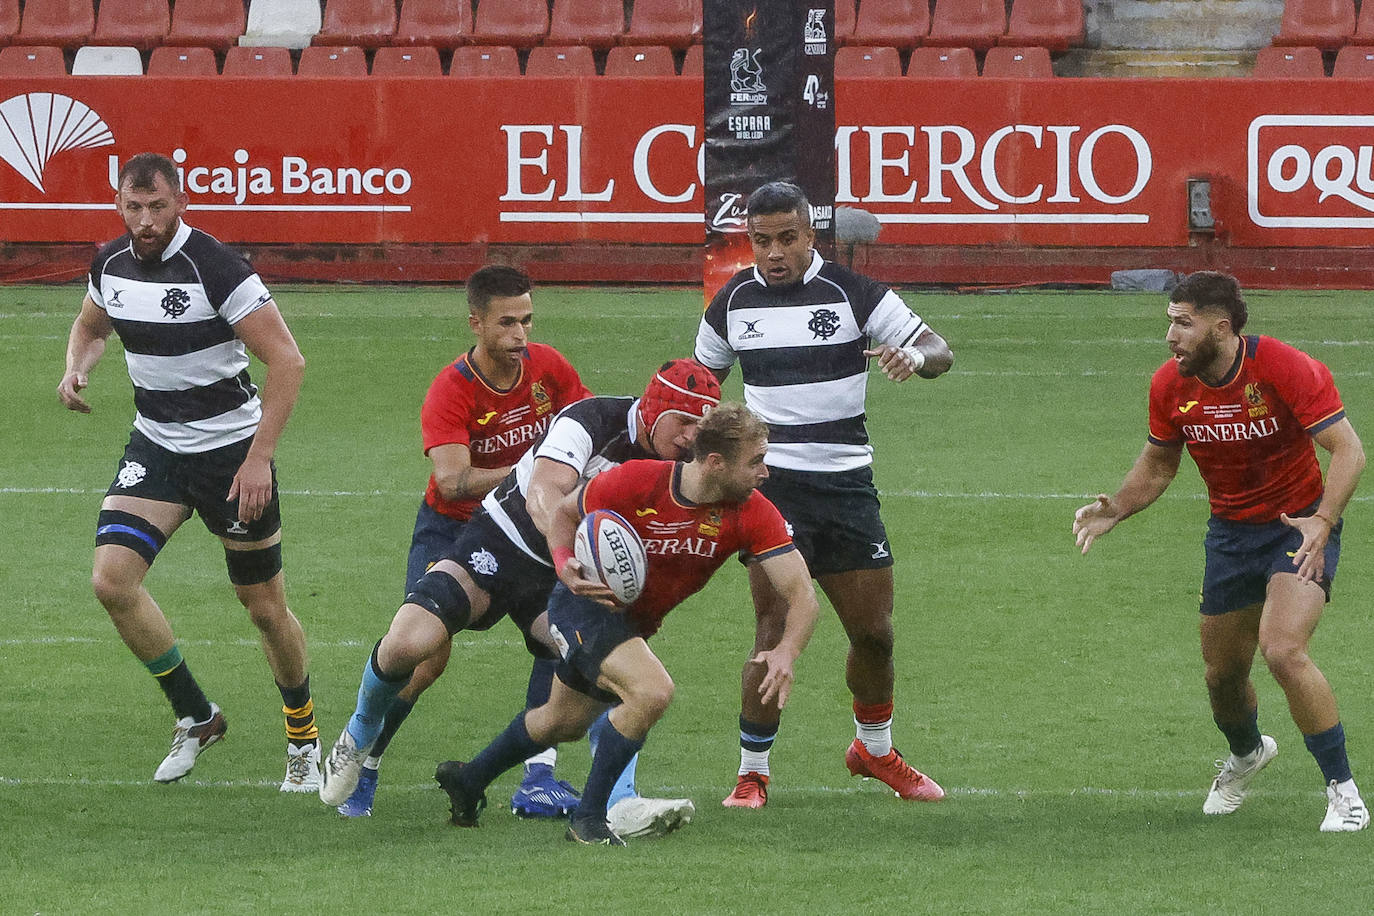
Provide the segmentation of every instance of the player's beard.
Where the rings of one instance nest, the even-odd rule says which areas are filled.
[[[1221,347],[1215,331],[1210,331],[1197,345],[1193,351],[1180,359],[1178,364],[1179,372],[1182,377],[1195,377],[1202,371],[1214,364],[1221,354]]]

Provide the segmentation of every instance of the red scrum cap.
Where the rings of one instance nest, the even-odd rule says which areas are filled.
[[[721,400],[720,385],[713,373],[703,365],[691,359],[676,359],[663,364],[649,383],[638,405],[639,419],[651,438],[658,421],[666,413],[679,413],[698,419],[704,418]]]

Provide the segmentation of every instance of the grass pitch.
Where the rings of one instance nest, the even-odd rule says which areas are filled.
[[[639,773],[645,794],[690,795],[698,817],[683,833],[617,850],[571,847],[556,824],[520,822],[503,810],[516,775],[497,781],[481,830],[448,828],[445,797],[431,779],[435,761],[472,754],[511,718],[523,695],[528,660],[513,626],[461,636],[446,676],[425,696],[386,756],[375,816],[348,823],[310,797],[281,796],[281,705],[252,628],[228,587],[219,545],[193,520],[169,544],[148,579],[200,681],[229,717],[230,733],[180,785],[156,786],[150,774],[166,750],[171,717],[158,689],[119,641],[87,585],[95,513],[128,432],[132,402],[117,343],[93,375],[90,417],[63,412],[54,393],[80,288],[0,288],[0,382],[6,395],[0,454],[3,631],[0,635],[0,912],[285,912],[322,907],[381,912],[948,913],[1283,913],[1359,909],[1374,896],[1368,861],[1373,834],[1327,837],[1316,830],[1325,806],[1320,777],[1261,662],[1256,674],[1263,728],[1277,737],[1281,753],[1236,815],[1206,819],[1200,804],[1225,744],[1210,722],[1197,645],[1195,608],[1207,505],[1190,461],[1162,501],[1078,557],[1069,530],[1073,510],[1095,492],[1113,490],[1144,442],[1147,377],[1165,356],[1162,297],[1096,293],[905,297],[953,345],[957,366],[941,380],[893,385],[874,373],[868,410],[885,513],[897,562],[897,745],[951,793],[941,805],[910,805],[848,775],[841,756],[853,733],[842,670],[844,637],[828,608],[805,656],[774,753],[771,803],[759,813],[721,809],[737,766],[738,671],[753,636],[745,578],[735,563],[672,615],[653,644],[679,685],[675,705],[651,736]],[[332,743],[351,708],[363,661],[399,603],[411,524],[427,472],[418,436],[418,408],[431,376],[469,344],[459,293],[434,289],[283,287],[274,292],[308,360],[306,387],[280,449],[288,594],[308,633],[321,738]],[[538,289],[535,336],[564,350],[597,393],[633,394],[661,360],[690,352],[701,301],[697,291]],[[1366,687],[1374,590],[1369,496],[1351,505],[1335,595],[1312,649],[1341,700],[1356,774],[1374,794],[1374,720]],[[1374,448],[1369,360],[1374,318],[1366,293],[1252,294],[1252,329],[1299,345],[1331,365],[1353,422]],[[579,784],[588,766],[585,745],[564,750],[559,771]]]

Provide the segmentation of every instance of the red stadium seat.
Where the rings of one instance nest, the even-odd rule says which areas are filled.
[[[975,50],[985,50],[995,45],[1006,30],[1006,13],[1002,0],[936,0],[929,33],[924,44],[935,46],[969,47]]]
[[[891,46],[901,50],[908,50],[922,43],[930,28],[930,10],[926,0],[865,0],[859,7],[855,28],[848,42],[856,45],[873,46]]]
[[[27,46],[14,45],[0,48],[0,77],[10,76],[29,77],[66,76],[67,72],[64,56],[60,48],[53,46]]]
[[[162,43],[169,29],[170,13],[166,0],[102,0],[99,6],[94,33],[89,44],[104,45],[133,46],[145,51]]]
[[[610,49],[606,61],[604,75],[610,77],[651,77],[676,76],[676,70],[671,50],[665,46],[648,46],[634,47],[622,46]]]
[[[473,42],[477,44],[514,46],[518,48],[528,48],[542,43],[548,31],[549,25],[547,0],[481,0],[476,10],[473,32]]]
[[[146,73],[150,76],[218,76],[218,70],[214,51],[207,47],[184,47],[164,45],[153,49],[149,61]]]
[[[297,76],[322,77],[368,77],[368,69],[364,49],[353,46],[310,46],[302,50],[297,69]]]
[[[506,46],[468,46],[455,49],[450,65],[449,75],[463,77],[520,77],[521,73],[518,55],[514,48]]]
[[[943,48],[923,47],[913,50],[908,63],[907,76],[921,78],[960,78],[975,77],[979,75],[975,54],[970,48],[956,47]]]
[[[1271,47],[1259,48],[1255,66],[1251,76],[1270,78],[1320,78],[1326,76],[1320,49],[1313,47]]]
[[[595,62],[591,49],[583,46],[567,47],[557,47],[545,46],[532,49],[526,62],[525,75],[529,77],[575,77],[596,76]]]
[[[371,72],[373,76],[414,76],[435,77],[444,75],[437,48],[425,46],[392,46],[378,49],[374,57]]]
[[[20,17],[19,0],[0,0],[0,47],[10,44],[13,39],[18,33],[20,29]]]
[[[1374,45],[1374,3],[1361,3],[1355,31],[1352,38],[1352,43],[1358,46]]]
[[[1356,12],[1353,0],[1285,0],[1283,14],[1278,35],[1274,37],[1273,44],[1281,46],[1312,46],[1321,49],[1336,49],[1348,43],[1356,33]]]
[[[20,32],[15,36],[15,43],[30,45],[55,45],[66,48],[75,48],[87,43],[95,27],[94,8],[91,0],[26,0],[22,12]]]
[[[171,45],[205,46],[221,50],[235,44],[246,28],[246,12],[242,0],[177,0],[172,9],[171,24],[164,43]]]
[[[1374,78],[1374,47],[1369,46],[1347,45],[1339,50],[1337,54],[1333,73],[1333,77],[1366,79]]]
[[[835,0],[834,4],[835,10],[835,32],[834,39],[837,46],[843,45],[850,42],[855,28],[857,15],[854,0]]]
[[[623,0],[554,0],[546,43],[552,45],[582,45],[595,49],[603,49],[613,47],[625,31],[625,5]]]
[[[983,76],[1025,79],[1030,78],[1049,78],[1054,76],[1050,55],[1047,49],[1040,47],[1021,47],[1000,46],[990,49],[985,57],[983,67]]]
[[[324,10],[321,29],[312,40],[313,45],[341,45],[374,48],[391,42],[397,27],[397,11],[395,0],[327,0]]]
[[[621,38],[622,44],[639,45],[664,45],[676,50],[680,50],[700,42],[702,37],[702,0],[635,0],[631,12],[629,29]]]
[[[702,45],[692,45],[687,50],[682,65],[681,76],[692,77],[704,78],[704,53]]]
[[[228,49],[222,71],[222,76],[249,77],[289,77],[295,75],[289,50],[284,47],[247,47],[233,46]]]
[[[472,21],[472,9],[470,0],[403,0],[393,42],[397,44],[414,45],[428,45],[443,49],[452,49],[471,41]]]
[[[836,80],[851,78],[878,77],[900,77],[902,73],[900,57],[897,50],[891,47],[863,47],[851,45],[839,48],[836,53],[834,64],[834,76]]]
[[[1082,0],[1013,0],[1006,34],[999,43],[1017,46],[1042,46],[1053,52],[1061,52],[1082,44],[1085,38],[1085,20]]]

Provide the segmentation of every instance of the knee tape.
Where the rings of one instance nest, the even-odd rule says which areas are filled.
[[[111,544],[123,546],[136,552],[151,566],[166,541],[164,533],[150,522],[136,515],[118,510],[101,509],[98,514],[96,537],[96,546]]]
[[[417,583],[414,589],[405,597],[405,603],[418,605],[436,616],[445,626],[450,636],[462,630],[470,623],[471,617],[470,599],[457,579],[447,573],[431,569]]]
[[[282,569],[282,554],[280,541],[272,546],[251,550],[235,550],[225,549],[226,564],[230,580],[235,585],[254,585],[269,581]]]

